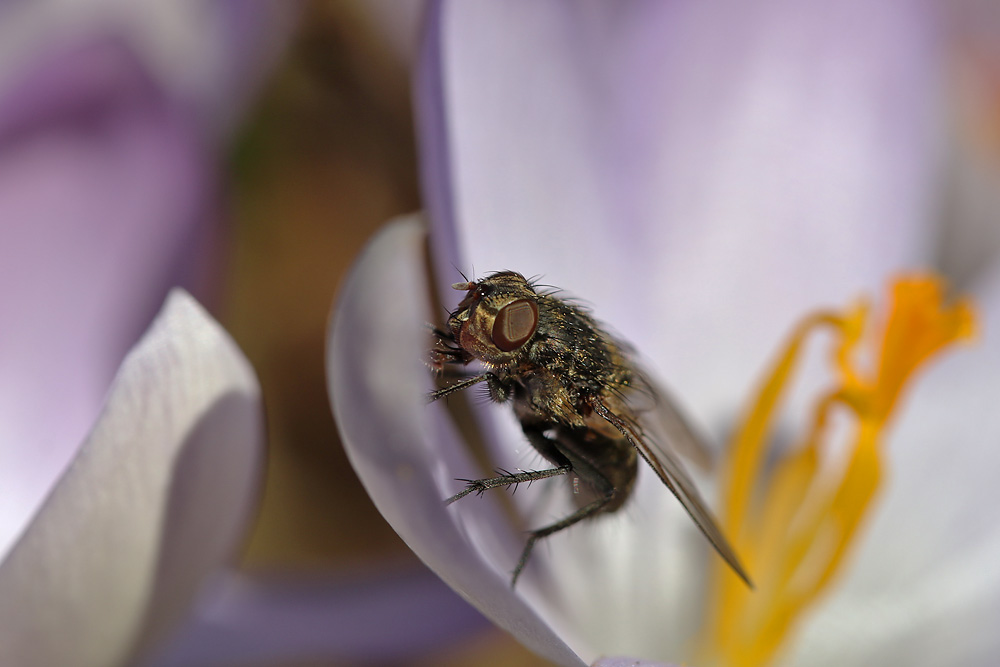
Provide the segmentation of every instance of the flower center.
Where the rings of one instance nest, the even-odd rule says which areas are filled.
[[[921,365],[949,345],[974,335],[975,314],[969,301],[945,304],[942,283],[932,276],[910,275],[894,281],[880,339],[862,339],[870,313],[864,304],[842,313],[820,312],[807,317],[794,332],[732,440],[722,473],[724,496],[721,523],[754,579],[756,588],[751,591],[723,565],[713,561],[708,615],[700,642],[701,665],[754,666],[768,663],[795,629],[804,612],[816,602],[839,573],[876,496],[882,474],[881,447],[884,432],[906,384]],[[833,330],[833,389],[817,398],[807,427],[794,448],[766,473],[761,469],[777,411],[807,340],[823,328]],[[836,443],[832,420],[849,422],[850,435]],[[858,367],[858,356],[868,359],[866,368]]]

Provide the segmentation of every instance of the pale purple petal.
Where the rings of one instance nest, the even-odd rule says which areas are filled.
[[[179,291],[172,293],[158,319],[121,366],[101,416],[72,463],[18,543],[0,567],[0,663],[8,665],[91,665],[99,667],[130,662],[163,638],[187,610],[204,578],[232,557],[251,513],[260,478],[263,447],[263,413],[254,372],[233,342],[190,296]]]
[[[207,254],[212,228],[205,226],[212,182],[199,130],[191,126],[151,80],[130,49],[117,40],[101,39],[52,53],[26,68],[0,95],[0,227],[0,320],[4,322],[0,348],[0,479],[4,500],[0,505],[0,556],[5,552],[92,425],[111,377],[125,352],[144,329],[171,285],[190,281]]]
[[[1000,532],[995,509],[1000,503],[1000,485],[996,484],[1000,461],[1000,413],[997,409],[1000,378],[1000,266],[995,269],[978,296],[983,315],[983,337],[971,347],[955,349],[919,379],[890,439],[886,482],[865,539],[835,593],[810,620],[788,663],[794,665],[905,664],[917,667],[947,664],[966,665],[996,664],[1000,646]]]
[[[425,193],[435,228],[433,242],[443,285],[454,281],[458,269],[482,273],[509,268],[536,275],[594,304],[595,311],[639,347],[699,411],[718,418],[741,400],[764,356],[804,310],[850,298],[858,288],[879,285],[886,271],[921,258],[924,240],[920,232],[934,206],[938,37],[934,14],[927,3],[896,0],[881,3],[681,2],[512,1],[432,3],[418,89]]]
[[[428,405],[425,397],[431,386],[429,370],[421,364],[429,341],[423,323],[429,319],[428,290],[423,264],[424,226],[412,218],[390,224],[372,241],[347,279],[333,317],[328,348],[328,375],[333,408],[350,461],[380,512],[419,557],[466,600],[537,653],[562,665],[584,664],[566,644],[573,632],[563,628],[552,629],[538,615],[545,602],[533,599],[534,610],[521,596],[531,589],[512,591],[508,574],[523,544],[521,536],[513,533],[492,497],[471,498],[447,508],[443,500],[461,487],[453,478],[467,476],[474,468],[441,404]]]
[[[224,575],[206,590],[196,615],[182,632],[152,664],[160,667],[197,665],[204,667],[243,664],[285,664],[324,659],[353,663],[400,663],[439,649],[459,639],[466,640],[492,626],[435,575],[422,568],[419,572],[391,574],[381,571],[323,578],[311,577]]]

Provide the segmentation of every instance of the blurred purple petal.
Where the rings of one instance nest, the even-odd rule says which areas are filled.
[[[6,551],[92,424],[114,369],[156,310],[171,285],[188,282],[204,257],[211,230],[204,225],[212,182],[200,134],[153,83],[132,52],[120,42],[108,39],[85,43],[37,61],[0,93],[0,218],[6,222],[0,226],[0,318],[5,324],[0,346],[0,470],[0,556]]]
[[[328,340],[328,375],[334,412],[350,461],[382,515],[425,563],[469,602],[535,652],[562,665],[579,665],[583,662],[522,598],[527,590],[512,591],[508,571],[523,545],[499,512],[494,499],[487,497],[446,507],[443,500],[456,491],[455,478],[474,468],[441,404],[427,405],[425,397],[430,388],[429,370],[420,363],[425,354],[428,336],[422,325],[430,316],[423,260],[424,228],[416,218],[392,223],[374,239],[353,268],[338,300]],[[563,638],[573,633],[558,627]],[[532,600],[536,610],[541,601]]]
[[[412,659],[493,626],[433,574],[421,568],[420,572],[392,575],[380,571],[375,575],[336,579],[224,576],[206,591],[197,616],[154,664],[162,667],[196,665],[203,667],[243,664],[285,664],[322,658],[351,662],[397,662]]]
[[[231,123],[263,81],[280,53],[294,27],[300,7],[304,3],[299,0],[276,2],[270,0],[202,0],[193,12],[189,10],[191,27],[203,27],[206,33],[200,36],[204,42],[215,46],[214,54],[222,64],[213,77],[205,77],[196,89],[196,99],[206,100],[209,115],[225,125]],[[200,70],[196,67],[178,68],[178,74],[187,76]],[[170,57],[180,60],[182,55],[178,49]],[[167,6],[177,5],[167,0],[160,0]]]
[[[186,293],[174,291],[148,333],[126,359],[114,383],[101,416],[74,461],[0,568],[0,663],[14,665],[92,665],[99,667],[127,662],[163,638],[189,606],[204,578],[233,555],[250,515],[259,480],[263,443],[263,416],[254,372],[233,342]]]
[[[83,3],[23,2],[0,8],[0,89],[4,86],[13,69],[54,52],[64,51],[82,39],[92,39],[101,35],[113,35],[134,50],[160,83],[169,90],[175,99],[204,126],[217,130],[230,125],[250,94],[261,81],[294,25],[300,3],[259,0],[198,0],[186,2],[159,0],[132,2],[125,0],[93,0]]]
[[[484,272],[508,268],[534,274],[593,303],[596,312],[645,352],[702,411],[728,409],[744,395],[760,360],[801,313],[822,303],[839,303],[862,287],[878,286],[887,270],[921,259],[926,240],[921,231],[934,208],[932,179],[936,174],[937,24],[930,3],[896,0],[874,6],[858,1],[825,4],[657,2],[580,3],[554,0],[468,3],[443,1],[432,4],[418,90],[426,194],[435,228],[433,242],[439,266]]]

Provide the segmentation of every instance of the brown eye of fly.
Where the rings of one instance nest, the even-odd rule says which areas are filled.
[[[501,308],[495,319],[492,331],[492,340],[496,347],[505,352],[515,350],[526,342],[535,332],[538,320],[538,313],[536,304],[532,301],[527,299],[522,299],[513,302]]]

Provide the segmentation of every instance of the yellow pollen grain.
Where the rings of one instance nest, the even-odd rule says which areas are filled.
[[[881,446],[883,432],[904,389],[916,370],[942,349],[975,334],[975,313],[968,300],[946,305],[941,281],[930,275],[906,275],[894,281],[880,337],[869,352],[870,368],[860,368],[856,360],[870,316],[864,304],[843,313],[821,312],[807,317],[794,331],[754,399],[732,441],[723,476],[724,495],[721,522],[756,582],[752,592],[726,566],[714,563],[708,616],[698,645],[699,664],[742,667],[764,665],[772,661],[802,618],[840,571],[879,488],[882,475]],[[794,447],[765,478],[762,467],[776,416],[807,340],[823,327],[834,331],[833,367],[835,375],[834,387],[815,401],[809,425]],[[829,424],[836,413],[848,415],[852,431],[844,463],[835,470],[823,455],[830,444]]]

